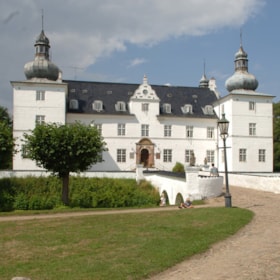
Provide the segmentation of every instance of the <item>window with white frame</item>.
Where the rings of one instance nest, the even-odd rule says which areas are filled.
[[[126,103],[122,101],[118,101],[115,105],[115,107],[116,111],[120,111],[125,112],[126,110]]]
[[[192,105],[190,104],[186,104],[182,107],[181,108],[182,112],[185,114],[192,114]]]
[[[69,109],[74,109],[75,110],[79,109],[79,107],[78,100],[74,99],[71,99],[69,102]]]
[[[92,105],[92,109],[98,112],[102,111],[103,109],[103,102],[100,100],[95,100]]]
[[[44,124],[45,122],[45,116],[43,115],[36,115],[35,119],[35,123],[41,125],[39,124]]]
[[[141,127],[141,135],[142,137],[146,137],[149,136],[149,125],[145,124],[142,124]]]
[[[149,103],[142,103],[142,110],[143,112],[147,112],[149,109]]]
[[[164,125],[164,137],[171,137],[171,133],[172,129],[171,125]]]
[[[164,103],[162,107],[163,109],[163,113],[167,113],[170,114],[171,112],[171,104],[167,103]]]
[[[45,100],[45,91],[43,90],[37,90],[36,93],[36,99],[37,101],[41,101]]]
[[[126,128],[125,124],[118,124],[118,136],[124,136],[125,134],[125,128]]]
[[[266,158],[266,150],[264,149],[259,149],[259,155],[258,156],[259,162],[265,162]]]
[[[163,152],[163,162],[172,162],[172,150],[170,149],[164,149]]]
[[[255,110],[256,105],[255,102],[251,101],[249,101],[249,110]]]
[[[190,163],[192,154],[194,154],[194,151],[192,150],[187,150],[189,149],[185,150],[185,161],[186,163]]]
[[[249,135],[251,136],[255,136],[256,134],[256,123],[249,123]]]
[[[206,153],[207,162],[210,163],[214,163],[215,161],[215,151],[213,150],[207,150]]]
[[[214,127],[207,127],[207,138],[212,138],[210,139],[214,138]]]
[[[94,124],[95,127],[98,131],[101,136],[102,134],[102,124]]]
[[[186,137],[189,138],[193,138],[193,126],[188,126],[190,125],[186,126]]]
[[[126,149],[117,149],[117,162],[122,162],[122,163],[126,162]]]
[[[28,152],[26,148],[26,145],[22,145],[21,150],[22,159],[23,158],[28,158]]]
[[[246,162],[246,149],[239,149],[239,162]]]
[[[206,105],[204,109],[203,108],[204,114],[209,115],[213,115],[214,113],[213,106],[209,105]]]

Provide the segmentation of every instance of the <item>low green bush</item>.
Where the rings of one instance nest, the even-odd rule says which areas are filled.
[[[176,162],[175,166],[173,167],[172,171],[178,173],[184,173],[185,172],[184,165],[182,163]]]
[[[90,178],[78,177],[71,177],[69,187],[70,207],[91,208],[108,208],[146,206],[158,205],[159,201],[159,194],[153,186],[148,182],[142,181],[138,184],[134,179]],[[10,178],[0,179],[0,211],[25,210],[39,210],[59,208],[63,205],[61,198],[61,182],[57,177],[50,176],[48,177],[37,177],[15,178]]]

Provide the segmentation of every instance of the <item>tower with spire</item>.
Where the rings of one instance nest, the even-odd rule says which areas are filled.
[[[229,166],[229,170],[234,170],[238,172],[261,172],[266,169],[272,171],[273,169],[273,139],[272,116],[272,104],[274,96],[268,94],[256,92],[258,85],[258,81],[254,75],[248,72],[248,56],[243,47],[241,39],[239,50],[235,53],[234,68],[234,74],[226,80],[225,85],[228,91],[227,95],[217,100],[214,105],[215,111],[220,119],[224,112],[226,117],[230,122],[229,131],[229,135],[227,141],[227,154]],[[223,167],[223,155],[221,151],[219,156],[221,164],[221,170]],[[222,147],[222,142],[217,144]],[[220,136],[217,140],[221,141]],[[250,166],[247,162],[251,162]]]
[[[11,83],[13,87],[13,108],[14,112],[13,119],[14,129],[13,131],[18,147],[22,146],[22,138],[24,133],[27,133],[35,127],[36,123],[53,122],[64,124],[66,121],[66,117],[65,113],[66,109],[67,84],[63,83],[61,79],[61,74],[59,69],[55,64],[50,61],[49,48],[50,50],[50,43],[43,29],[43,23],[42,25],[42,29],[34,44],[35,48],[35,55],[34,60],[25,64],[24,69],[26,80],[22,81],[12,81]],[[17,170],[22,168],[20,167],[26,165],[28,169],[38,170],[39,169],[34,162],[22,157],[21,153],[17,153],[14,158],[13,165],[13,169]]]

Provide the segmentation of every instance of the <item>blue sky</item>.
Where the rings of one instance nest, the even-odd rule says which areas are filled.
[[[259,82],[257,91],[276,96],[274,102],[280,101],[280,93],[278,89],[280,38],[277,26],[280,26],[279,12],[280,8],[280,1],[276,0],[135,0],[83,0],[79,1],[63,0],[15,0],[0,2],[0,50],[0,105],[12,110],[12,89],[9,81],[25,80],[23,69],[24,64],[34,59],[34,43],[42,28],[42,8],[44,12],[44,31],[50,41],[52,61],[63,71],[63,79],[69,79],[131,83],[141,83],[145,73],[150,84],[167,84],[185,86],[197,86],[204,70],[204,61],[207,78],[214,77],[221,95],[226,95],[225,80],[234,73],[234,56],[240,46],[240,30],[242,30],[242,42],[244,50],[248,53],[249,65],[249,72],[255,75]]]

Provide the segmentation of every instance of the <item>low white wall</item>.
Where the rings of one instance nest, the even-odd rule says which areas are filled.
[[[273,173],[269,174],[228,174],[229,185],[241,187],[248,188],[265,191],[276,193],[280,193],[280,174],[274,174]]]
[[[223,182],[223,177],[221,176],[219,177],[199,177],[198,181],[199,183],[199,191],[203,198],[217,197],[221,195],[222,194]]]

